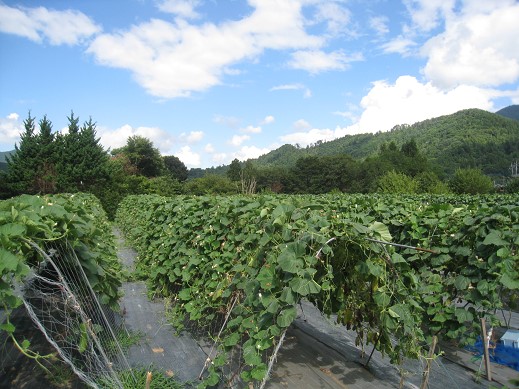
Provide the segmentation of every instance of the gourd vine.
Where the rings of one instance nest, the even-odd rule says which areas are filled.
[[[390,358],[392,363],[399,363],[405,358],[420,358],[426,355],[425,347],[434,335],[468,344],[476,340],[479,318],[486,317],[495,322],[494,311],[513,299],[519,288],[519,265],[517,249],[519,242],[519,204],[517,196],[410,196],[406,197],[353,195],[295,196],[165,197],[148,195],[127,197],[119,207],[117,221],[139,254],[139,267],[148,281],[151,292],[169,298],[172,303],[169,317],[179,332],[191,321],[209,332],[213,323],[228,317],[218,334],[218,355],[211,359],[208,376],[201,386],[213,385],[222,379],[224,366],[233,348],[239,346],[242,353],[242,380],[262,381],[268,370],[265,355],[276,346],[281,335],[297,316],[297,305],[302,297],[312,302],[326,315],[337,315],[337,322],[356,331],[358,345],[371,344]],[[426,250],[398,247],[379,242],[395,243]]]

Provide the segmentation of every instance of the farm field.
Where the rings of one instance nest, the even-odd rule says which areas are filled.
[[[517,196],[366,196],[362,195],[284,196],[275,195],[208,197],[129,196],[119,208],[116,220],[126,239],[125,247],[135,247],[136,253],[130,272],[131,282],[138,278],[146,283],[148,296],[166,304],[154,334],[165,329],[192,334],[203,351],[200,388],[218,384],[263,387],[286,387],[287,372],[309,367],[315,379],[333,383],[351,367],[354,377],[369,372],[361,366],[376,348],[369,365],[374,376],[369,381],[383,380],[397,386],[401,376],[412,386],[420,376],[420,369],[405,366],[423,366],[433,335],[441,341],[437,353],[447,344],[454,344],[456,350],[473,343],[480,335],[479,321],[484,318],[488,326],[503,327],[501,309],[515,308],[518,288],[519,201]],[[24,239],[41,240],[77,239],[85,254],[85,263],[96,288],[107,304],[114,304],[123,284],[128,298],[133,298],[128,283],[121,278],[124,261],[117,257],[112,230],[101,215],[93,218],[91,212],[99,212],[97,202],[91,197],[58,196],[41,198],[29,196],[3,203],[1,237],[4,241],[2,280],[9,280],[9,273],[23,281],[30,256]],[[293,359],[292,349],[299,355],[338,355],[342,369],[318,356],[316,362]],[[14,290],[4,282],[2,292],[11,306],[4,306],[8,314],[18,304]],[[364,359],[346,359],[338,344],[346,345],[352,355],[364,351]],[[84,352],[87,332],[79,331],[79,353]],[[323,345],[311,352],[304,348],[317,339]],[[1,328],[10,336],[14,328],[8,320]],[[303,382],[307,376],[294,374],[291,382]],[[142,306],[147,299],[142,288],[138,293]],[[391,372],[391,378],[377,376],[376,371]],[[128,317],[136,312],[129,306],[123,309]],[[462,369],[469,380],[475,373]],[[176,376],[186,380],[186,370]],[[514,326],[515,315],[506,325]],[[106,247],[102,257],[96,251]],[[31,343],[22,343],[29,351]]]
[[[443,341],[454,340],[461,346],[473,343],[480,334],[479,319],[485,317],[489,325],[498,325],[494,310],[515,302],[518,285],[518,205],[517,196],[302,196],[266,196],[252,197],[184,197],[166,198],[155,196],[128,197],[119,209],[118,221],[130,242],[139,252],[139,266],[145,271],[151,293],[171,300],[169,316],[174,327],[180,330],[191,326],[212,336],[216,352],[208,369],[207,385],[236,374],[235,370],[224,371],[238,362],[240,378],[245,381],[261,381],[272,367],[270,362],[276,355],[276,347],[297,315],[297,304],[303,298],[315,304],[324,315],[337,315],[337,322],[357,333],[356,344],[360,347],[375,346],[397,366],[406,358],[424,360],[432,335]]]

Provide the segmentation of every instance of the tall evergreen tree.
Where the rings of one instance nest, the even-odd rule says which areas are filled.
[[[227,178],[231,179],[230,180],[235,182],[240,181],[240,177],[242,168],[241,164],[239,160],[235,158],[231,163],[229,166],[229,168],[226,173]]]
[[[38,166],[38,159],[37,144],[35,130],[35,118],[29,113],[27,118],[24,122],[24,132],[20,134],[20,143],[15,145],[15,152],[10,156],[6,158],[8,169],[6,180],[10,190],[11,194],[15,195],[25,193],[32,194],[36,193],[34,185]]]
[[[40,120],[39,124],[40,130],[36,137],[36,145],[38,166],[36,171],[35,188],[36,192],[44,194],[55,192],[57,187],[57,161],[58,157],[57,152],[57,145],[54,141],[56,136],[52,133],[52,122],[45,116]]]
[[[79,190],[90,190],[91,187],[101,183],[108,178],[108,168],[107,166],[109,158],[108,153],[99,142],[100,138],[97,137],[96,124],[90,117],[83,125],[80,130],[79,137],[79,153],[80,159],[79,168],[77,174],[74,178],[77,186]]]
[[[68,133],[62,135],[58,134],[56,140],[58,147],[59,156],[58,157],[58,170],[59,174],[58,179],[58,189],[62,192],[74,192],[78,190],[77,184],[78,182],[77,176],[78,176],[79,165],[81,161],[80,131],[79,124],[79,117],[75,117],[73,110],[68,118],[69,123],[68,126]]]

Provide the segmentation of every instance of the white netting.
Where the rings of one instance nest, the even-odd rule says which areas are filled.
[[[39,268],[24,284],[22,298],[29,315],[63,359],[85,383],[94,388],[122,388],[117,372],[121,370],[131,371],[119,342],[117,334],[122,331],[126,331],[120,316],[106,306],[101,305],[97,296],[92,288],[73,248],[67,243],[52,242],[43,249],[33,242],[29,242],[43,259]]]

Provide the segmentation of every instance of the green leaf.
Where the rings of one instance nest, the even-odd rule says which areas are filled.
[[[295,252],[287,249],[282,252],[279,256],[277,260],[279,265],[283,271],[290,273],[295,274],[303,267],[304,263],[301,259],[297,258]]]
[[[303,296],[306,296],[310,294],[315,294],[320,292],[321,288],[313,279],[305,278],[299,278],[299,277],[291,280],[289,284],[293,291]]]
[[[13,324],[9,323],[2,323],[4,324],[0,324],[0,330],[3,330],[10,334],[14,333],[15,329],[15,326]]]
[[[396,252],[393,252],[391,256],[391,260],[393,264],[402,263],[406,263],[406,261],[403,256]]]
[[[260,271],[256,278],[260,283],[262,289],[268,290],[272,289],[275,282],[275,277],[274,270],[270,267],[263,266]]]
[[[14,236],[21,236],[25,235],[26,231],[26,226],[21,224],[13,223],[7,223],[1,226],[0,227],[0,235],[4,235],[11,238]]]
[[[464,290],[468,288],[470,284],[470,279],[464,276],[460,275],[459,275],[455,278],[454,282],[454,286],[459,290]]]
[[[266,364],[262,363],[261,364],[257,366],[251,370],[251,377],[256,380],[262,380],[265,376],[267,372],[267,368]]]
[[[290,287],[285,287],[282,292],[280,298],[281,301],[286,302],[286,303],[291,305],[295,303],[296,301],[296,297]]]
[[[367,259],[366,262],[365,262],[369,270],[369,273],[375,276],[376,277],[380,277],[384,272],[384,267],[378,264],[374,263],[371,259]]]
[[[496,255],[500,258],[508,258],[506,257],[510,256],[510,251],[507,247],[503,247],[499,249],[498,249],[496,253]]]
[[[459,323],[471,322],[475,319],[474,318],[473,314],[469,311],[465,309],[461,308],[455,308],[455,309],[454,313]]]
[[[294,321],[297,316],[297,311],[295,307],[291,307],[283,310],[278,316],[276,321],[278,326],[281,327],[287,327]]]
[[[507,246],[509,243],[501,238],[499,231],[494,230],[490,230],[492,231],[488,234],[486,236],[482,243],[484,245]]]
[[[268,328],[268,330],[269,334],[273,336],[279,336],[281,333],[281,331],[279,327],[275,325],[273,325]]]
[[[387,226],[384,224],[380,222],[377,221],[375,222],[369,226],[369,230],[371,231],[382,240],[387,242],[391,242],[392,238],[392,237]]]
[[[382,291],[377,291],[373,294],[373,298],[376,304],[380,307],[385,307],[390,304],[391,299],[389,295]]]
[[[187,289],[182,289],[178,294],[178,296],[181,300],[186,301],[190,301],[191,299],[191,289],[189,288],[185,288]]]
[[[232,328],[237,326],[242,322],[243,318],[241,315],[233,319],[229,320],[227,326],[228,328]]]
[[[233,333],[225,339],[224,344],[226,346],[233,346],[237,344],[240,340],[241,338],[241,334],[237,332],[235,332]]]
[[[17,268],[18,264],[20,260],[17,256],[6,250],[2,248],[0,248],[0,273],[1,273],[5,271],[10,272],[14,272]]]
[[[220,378],[217,372],[213,371],[209,374],[209,375],[204,381],[204,382],[206,385],[211,387],[217,385],[220,380]]]
[[[499,281],[502,285],[511,290],[518,289],[519,289],[519,279],[517,278],[511,278],[509,274],[505,273],[500,277]]]
[[[260,364],[261,362],[261,357],[258,353],[256,349],[255,345],[250,345],[246,347],[245,347],[243,351],[243,355],[244,361],[247,365],[252,366],[256,366]]]
[[[410,311],[408,306],[405,304],[395,304],[389,309],[392,311],[397,314],[400,319],[404,324],[405,326],[409,326],[409,327],[413,325],[413,319]]]
[[[80,353],[84,353],[86,350],[88,343],[88,335],[86,326],[84,323],[80,323],[80,338],[79,342],[78,349]]]

